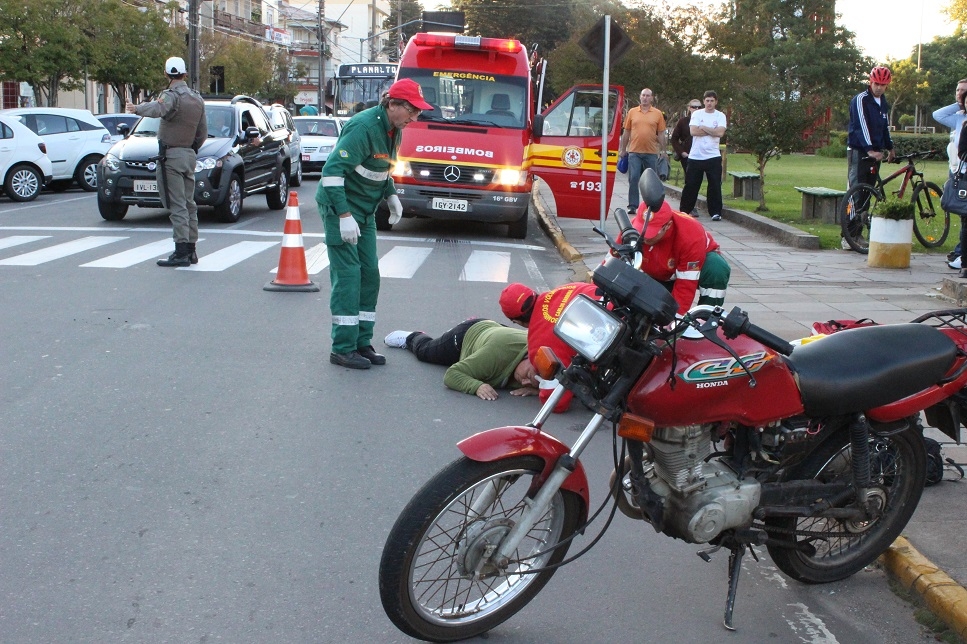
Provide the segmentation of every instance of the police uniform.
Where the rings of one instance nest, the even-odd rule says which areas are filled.
[[[401,129],[394,129],[384,106],[378,105],[358,114],[344,127],[334,148],[323,168],[316,199],[325,229],[331,281],[330,309],[332,318],[332,353],[346,354],[371,345],[380,280],[376,244],[375,210],[383,199],[395,194],[395,186],[390,173],[401,138]],[[357,244],[344,243],[340,234],[339,215],[349,211],[361,230]]]
[[[157,100],[135,106],[135,114],[148,117],[160,117],[158,138],[165,160],[156,170],[160,190],[164,189],[163,202],[170,211],[170,217],[173,227],[173,237],[177,248],[186,243],[194,244],[198,237],[197,207],[194,200],[194,176],[197,151],[207,138],[207,126],[204,101],[199,93],[189,88],[183,80],[173,80],[168,89],[164,90]]]

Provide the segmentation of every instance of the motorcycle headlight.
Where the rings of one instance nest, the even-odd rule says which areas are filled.
[[[118,171],[121,167],[121,163],[118,157],[112,154],[106,154],[102,160],[103,165],[112,171]]]
[[[589,361],[594,362],[601,358],[622,334],[625,326],[623,322],[590,298],[584,295],[580,295],[566,307],[554,327],[555,334]]]

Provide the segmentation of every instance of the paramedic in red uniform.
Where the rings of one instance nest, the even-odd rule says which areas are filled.
[[[553,328],[565,307],[579,295],[583,294],[596,300],[600,299],[595,285],[584,283],[570,283],[540,294],[525,285],[513,282],[502,291],[499,301],[503,313],[512,321],[528,329],[527,338],[528,357],[532,364],[536,354],[541,346],[548,346],[561,361],[565,367],[569,366],[576,352],[553,333]],[[573,395],[568,390],[553,411],[560,414],[568,409]],[[546,401],[556,384],[556,380],[549,383],[542,383],[539,393],[542,402]]]
[[[703,225],[690,216],[675,211],[665,202],[658,211],[652,214],[642,235],[642,271],[667,287],[679,306],[678,313],[683,314],[692,307],[696,291],[699,295],[697,305],[722,306],[730,275],[730,267],[720,253],[718,244]],[[648,207],[642,204],[631,224],[641,233]]]

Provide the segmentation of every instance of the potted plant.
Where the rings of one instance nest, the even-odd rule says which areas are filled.
[[[871,213],[872,217],[871,221],[868,260],[868,265],[872,267],[891,268],[909,268],[912,248],[914,205],[911,201],[899,199],[891,196],[876,204]]]

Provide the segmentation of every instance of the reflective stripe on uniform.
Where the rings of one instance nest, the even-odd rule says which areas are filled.
[[[726,293],[726,289],[702,288],[700,286],[699,291],[700,296],[714,298],[724,299]]]
[[[373,181],[384,181],[388,178],[389,174],[388,172],[380,172],[369,170],[361,165],[357,165],[354,170],[355,172],[363,177]]]
[[[375,322],[376,318],[376,314],[375,311],[360,311],[359,316],[358,315],[360,321]]]
[[[675,275],[676,279],[690,280],[694,281],[698,281],[700,275],[700,271],[676,271]]]
[[[322,183],[323,187],[340,187],[344,186],[345,181],[344,177],[340,176],[323,176]]]
[[[333,316],[332,319],[333,324],[339,326],[357,326],[359,321],[359,316]]]

